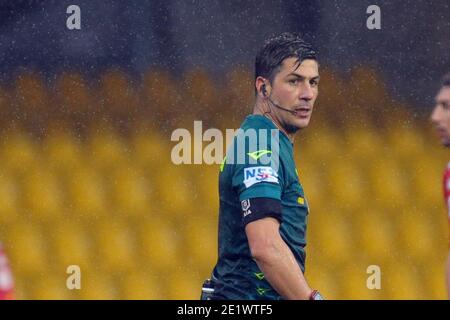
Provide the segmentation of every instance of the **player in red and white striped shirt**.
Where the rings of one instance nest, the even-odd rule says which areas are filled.
[[[10,300],[14,299],[14,285],[13,278],[9,263],[5,253],[2,246],[0,241],[0,300]]]
[[[446,147],[450,147],[450,72],[443,79],[441,88],[436,97],[436,104],[431,116],[431,119],[436,128],[442,143]],[[450,161],[443,175],[444,200],[447,206],[449,225],[450,228]],[[447,260],[447,287],[449,300],[450,298],[450,250]],[[449,250],[450,248],[450,236],[449,238]]]

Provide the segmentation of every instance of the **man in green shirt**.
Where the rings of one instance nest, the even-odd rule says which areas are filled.
[[[317,57],[312,47],[297,35],[283,34],[267,41],[257,55],[255,65],[255,88],[256,100],[252,114],[247,117],[238,131],[220,169],[219,184],[220,207],[219,220],[219,257],[210,280],[206,281],[202,290],[202,299],[322,299],[317,290],[312,290],[304,278],[307,216],[309,209],[294,161],[293,144],[295,132],[308,126],[318,91],[319,78]]]

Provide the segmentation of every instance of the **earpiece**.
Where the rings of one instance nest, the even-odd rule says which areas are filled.
[[[264,97],[268,96],[267,95],[266,86],[264,83],[261,87],[261,90]]]

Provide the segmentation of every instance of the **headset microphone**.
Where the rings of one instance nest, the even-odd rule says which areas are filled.
[[[282,107],[272,101],[268,95],[267,97],[267,93],[266,86],[264,83],[261,87],[261,91],[262,91],[264,97],[268,99],[274,106],[284,111],[286,111],[294,115],[297,115],[297,111],[290,110]]]

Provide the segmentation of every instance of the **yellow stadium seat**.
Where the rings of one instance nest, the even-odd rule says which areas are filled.
[[[333,132],[331,128],[322,126],[316,128],[316,131],[305,132],[304,141],[300,144],[301,148],[301,159],[305,158],[310,159],[306,161],[313,161],[322,163],[326,165],[325,167],[331,165],[337,155],[341,153],[342,149],[341,141],[339,139],[337,134]]]
[[[24,182],[24,207],[37,221],[44,222],[54,219],[62,215],[63,208],[62,204],[63,200],[63,196],[60,183],[57,178],[50,172],[43,168],[29,173],[29,174]]]
[[[168,294],[167,299],[172,300],[199,300],[201,293],[201,286],[204,280],[195,272],[190,269],[184,268],[179,268],[179,270],[172,275],[167,281]]]
[[[47,258],[47,250],[48,246],[42,229],[36,225],[31,223],[28,221],[21,221],[14,224],[8,231],[7,238],[2,240],[5,246],[9,249],[8,252],[11,262],[14,274],[18,275],[36,275],[47,270],[48,261]]]
[[[336,159],[328,170],[326,177],[324,177],[330,184],[328,195],[337,203],[343,206],[354,208],[359,207],[361,200],[367,193],[367,183],[363,173],[359,166],[351,159],[340,159]]]
[[[21,130],[10,130],[4,134],[1,144],[1,159],[2,167],[8,170],[13,174],[20,176],[24,175],[29,170],[40,162],[40,157],[39,150],[37,149],[32,137]]]
[[[411,198],[425,206],[436,206],[441,207],[444,211],[445,205],[443,194],[443,186],[442,184],[443,174],[446,164],[442,162],[432,154],[425,154],[424,156],[416,157],[409,163],[409,172],[411,179],[411,189],[412,191]]]
[[[69,179],[68,185],[69,207],[73,212],[77,216],[88,219],[97,219],[105,215],[108,208],[106,201],[106,192],[104,182],[98,172],[95,171],[91,168],[86,167],[78,170],[75,170]]]
[[[66,286],[66,281],[64,272],[61,272],[61,274],[56,276],[51,274],[47,274],[34,281],[33,288],[28,288],[31,292],[31,299],[36,300],[66,300],[72,298],[77,298],[76,294],[75,296],[76,291],[68,290]],[[64,271],[64,269],[61,270]]]
[[[161,216],[156,216],[143,222],[139,228],[139,252],[142,259],[142,265],[146,266],[147,265],[153,270],[158,273],[171,273],[171,271],[180,266],[185,264],[181,256],[182,251],[180,246],[182,239],[179,228],[174,228],[174,226],[169,224],[167,220]]]
[[[155,182],[158,187],[155,191],[160,209],[167,219],[172,219],[181,223],[187,217],[199,208],[193,208],[191,200],[194,194],[191,187],[193,182],[191,177],[189,177],[188,173],[183,166],[177,166],[172,164],[168,164],[160,169],[159,172],[155,172]]]
[[[151,214],[150,198],[151,196],[149,184],[142,171],[133,168],[124,166],[115,170],[109,178],[109,184],[112,190],[112,199],[115,210],[125,217],[129,218],[134,217],[138,217]]]
[[[93,241],[89,236],[86,229],[76,220],[73,219],[69,220],[65,219],[58,222],[58,223],[52,226],[52,253],[55,259],[54,261],[55,265],[58,265],[60,269],[67,269],[68,266],[73,265],[78,265],[83,270],[85,270],[91,266],[93,262]]]
[[[400,244],[402,247],[404,252],[408,252],[408,256],[415,259],[420,262],[426,263],[426,261],[434,255],[433,251],[437,244],[435,231],[427,213],[418,211],[412,208],[399,214],[399,221],[398,226],[399,230]]]
[[[46,138],[43,143],[42,149],[44,158],[46,163],[50,169],[62,177],[67,178],[69,174],[83,165],[85,160],[84,149],[81,141],[75,138],[75,136],[62,128],[53,131]]]
[[[406,205],[408,197],[408,185],[404,178],[405,174],[405,170],[402,169],[397,162],[392,159],[386,158],[378,158],[373,161],[369,173],[370,183],[372,188],[371,199],[382,205],[390,206],[399,205]]]
[[[162,136],[156,132],[144,127],[140,131],[140,132],[134,135],[131,142],[133,153],[132,157],[133,161],[138,164],[140,168],[150,172],[151,176],[154,176],[155,168],[160,166],[169,162],[171,158],[170,146]]]
[[[382,271],[383,269],[380,265],[380,289],[377,289],[376,285],[377,285],[376,281],[370,278],[374,274],[372,269],[368,269],[369,265],[360,263],[344,267],[335,274],[342,287],[342,295],[339,299],[352,300],[376,300],[382,297],[383,282]]]
[[[217,238],[217,224],[215,219],[197,218],[191,217],[183,227],[185,233],[184,238],[185,238],[184,255],[186,263],[187,263],[195,267],[203,277],[208,277],[217,260],[217,253],[218,249]]]
[[[99,257],[99,261],[105,270],[108,270],[112,272],[124,272],[128,271],[134,267],[135,240],[130,229],[128,227],[125,222],[116,219],[114,220],[101,222],[96,228],[95,234],[95,238],[97,245],[97,252]]]
[[[82,273],[81,278],[81,288],[79,291],[79,295],[80,299],[85,300],[108,300],[119,299],[120,296],[118,290],[117,286],[111,278],[103,273],[89,271],[91,272]]]
[[[218,217],[219,207],[219,187],[218,180],[220,168],[220,165],[203,165],[197,167],[195,172],[193,172],[192,179],[194,179],[198,182],[195,184],[198,190],[198,195],[193,201],[196,209],[197,207],[196,215],[200,215],[208,219],[215,219]],[[196,192],[197,196],[197,191],[193,191]]]
[[[338,265],[344,263],[348,260],[354,245],[348,219],[335,209],[309,216],[309,224],[307,234],[308,243],[314,246],[315,255],[333,265]],[[334,213],[332,217],[328,214],[331,212]]]
[[[446,258],[447,250],[443,250],[439,258],[430,259],[427,265],[427,268],[424,268],[424,273],[423,282],[426,289],[427,295],[426,299],[431,299],[440,300],[447,299],[448,295],[447,294],[445,268],[446,270]]]
[[[325,299],[332,299],[330,300],[340,299],[342,295],[341,290],[342,278],[337,279],[336,274],[336,269],[333,267],[330,268],[325,262],[317,263],[313,263],[307,262],[306,267],[306,271],[305,276],[307,280],[308,284],[314,288],[318,288],[323,295]],[[308,248],[308,252],[314,255],[314,249]]]
[[[16,220],[19,214],[19,205],[20,195],[19,186],[17,180],[4,170],[0,170],[0,224],[4,224]]]
[[[159,276],[156,274],[149,274],[146,272],[134,272],[130,274],[127,274],[121,282],[121,298],[129,300],[158,300],[166,298],[166,293],[164,292],[160,282]]]
[[[393,153],[397,155],[403,161],[408,165],[408,161],[409,161],[418,155],[423,155],[425,150],[425,144],[422,136],[418,127],[413,124],[403,125],[393,127],[388,130],[387,137],[387,142],[393,149]]]
[[[111,169],[126,164],[130,157],[130,148],[121,137],[111,128],[101,126],[96,128],[95,125],[92,129],[93,131],[90,136],[88,151],[88,160],[93,167],[107,174]]]
[[[402,261],[400,258],[392,261],[391,265],[382,269],[382,293],[386,299],[407,300],[416,300],[425,299],[427,294],[424,290],[420,276],[419,267],[411,264],[406,261]]]
[[[354,161],[358,161],[359,163],[363,163],[370,167],[372,160],[378,158],[383,152],[383,143],[382,138],[378,132],[372,126],[368,125],[360,125],[351,127],[346,129],[344,138],[346,143],[346,154],[348,154],[348,158],[351,159],[351,164]]]
[[[394,232],[395,221],[389,215],[375,209],[370,209],[366,211],[358,212],[357,211],[355,219],[357,223],[354,226],[354,237],[357,242],[358,251],[367,258],[382,262],[389,258],[390,253],[395,249]]]

